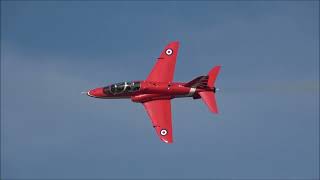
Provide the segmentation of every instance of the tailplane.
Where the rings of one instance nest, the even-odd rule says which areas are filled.
[[[203,101],[208,107],[210,111],[217,114],[218,112],[218,107],[216,102],[215,93],[215,82],[220,70],[221,66],[216,66],[210,70],[208,74],[207,79],[206,86],[214,89],[213,91],[209,91],[199,92],[199,94]]]
[[[219,66],[216,66],[209,71],[208,75],[209,79],[208,78],[208,83],[207,83],[209,87],[214,87],[216,79],[218,75],[221,68],[220,64]]]
[[[215,97],[215,94],[212,92],[200,92],[199,94],[201,97],[203,101],[208,107],[210,111],[216,114],[218,113],[218,109]]]

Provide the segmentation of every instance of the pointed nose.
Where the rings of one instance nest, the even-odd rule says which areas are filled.
[[[100,97],[104,96],[103,89],[104,88],[94,88],[96,89],[89,90],[87,93],[88,96],[95,97]]]

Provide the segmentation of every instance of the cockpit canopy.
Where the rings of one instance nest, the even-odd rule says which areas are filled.
[[[103,88],[104,93],[107,94],[115,94],[126,93],[138,91],[140,88],[140,82],[136,81],[132,81],[134,82],[124,82],[113,84]]]

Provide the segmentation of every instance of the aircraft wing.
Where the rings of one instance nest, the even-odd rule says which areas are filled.
[[[155,65],[149,75],[146,80],[148,81],[163,82],[171,82],[173,81],[175,66],[179,48],[179,42],[177,41],[175,42],[169,43],[162,52],[157,60],[156,64]]]
[[[155,129],[157,134],[163,142],[168,143],[173,143],[172,128],[171,108],[171,104],[170,100],[153,100],[155,101],[150,101],[143,103],[144,106],[152,122],[153,126]]]

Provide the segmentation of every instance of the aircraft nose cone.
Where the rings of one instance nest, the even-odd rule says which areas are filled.
[[[97,88],[95,89],[89,90],[87,93],[88,96],[95,97],[102,97],[104,95],[103,90],[103,88]]]

